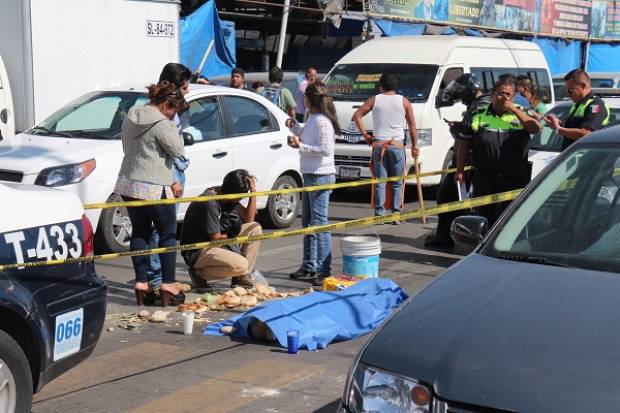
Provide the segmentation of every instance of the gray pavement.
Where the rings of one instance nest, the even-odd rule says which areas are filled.
[[[202,325],[196,323],[193,336],[183,336],[178,313],[171,314],[170,321],[162,324],[145,323],[130,331],[119,327],[122,314],[137,312],[132,288],[133,270],[129,258],[98,263],[97,269],[110,283],[106,326],[95,352],[87,361],[60,377],[35,396],[34,412],[217,412],[334,412],[342,392],[347,371],[367,336],[351,341],[332,344],[325,350],[315,352],[303,351],[296,355],[288,355],[284,349],[269,345],[237,342],[225,337],[204,337],[200,335]],[[424,236],[435,226],[432,218],[429,223],[423,224],[417,220],[396,226],[384,225],[351,230],[346,234],[377,234],[382,240],[381,276],[391,278],[410,294],[420,290],[444,269],[458,260],[461,256],[448,252],[423,249]],[[304,289],[308,284],[290,280],[287,275],[299,267],[302,252],[301,237],[267,241],[262,244],[257,266],[268,278],[271,285],[281,290]],[[333,222],[371,215],[367,189],[336,191],[330,209],[330,215]],[[333,274],[342,273],[342,263],[339,245],[343,232],[333,233]],[[179,256],[177,270],[178,281],[189,281],[184,263]],[[210,312],[205,315],[211,322],[226,318],[231,314]],[[417,208],[416,199],[408,195],[407,210]],[[198,296],[190,294],[189,301]]]

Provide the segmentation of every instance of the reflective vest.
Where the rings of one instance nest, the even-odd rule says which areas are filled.
[[[471,123],[472,136],[471,145],[473,156],[473,165],[476,170],[486,174],[496,174],[517,175],[526,169],[530,138],[530,134],[526,131],[516,115],[510,112],[499,115],[493,114],[490,110],[491,106],[487,105],[473,116]]]
[[[594,96],[578,104],[573,103],[569,112],[567,119],[584,118],[586,109],[594,102]],[[607,126],[609,122],[611,112],[609,108],[604,100],[600,99],[607,113],[606,118],[602,121],[602,126]]]

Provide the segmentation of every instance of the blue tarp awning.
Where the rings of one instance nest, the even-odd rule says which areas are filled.
[[[591,44],[589,48],[587,71],[598,72],[620,72],[620,45],[616,44]]]
[[[201,72],[206,78],[229,74],[236,64],[235,43],[235,30],[233,22],[220,21],[216,8],[215,1],[211,0],[196,10],[190,15],[180,19],[180,36],[181,40],[180,47],[180,61],[193,71],[197,70],[210,43],[214,39],[214,45]]]
[[[568,41],[560,39],[536,38],[530,38],[529,40],[537,44],[541,49],[548,63],[551,74],[554,75],[567,72],[581,66],[581,51],[582,41]]]

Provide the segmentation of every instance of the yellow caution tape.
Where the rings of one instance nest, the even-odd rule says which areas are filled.
[[[313,186],[262,191],[247,193],[213,195],[153,200],[144,200],[121,202],[111,202],[87,204],[83,205],[85,210],[96,209],[105,209],[123,207],[137,207],[155,205],[166,205],[191,202],[204,202],[218,200],[237,200],[241,198],[268,196],[274,195],[294,193],[311,192],[322,190],[331,190],[364,186],[378,183],[403,180],[403,176],[397,176],[393,177],[380,178]],[[405,179],[412,179],[418,177],[424,177],[448,173],[456,172],[456,168],[425,172],[418,174],[406,175]],[[466,167],[465,170],[471,169],[471,167]]]
[[[212,241],[146,250],[131,251],[73,258],[10,264],[0,266],[0,271],[62,264],[70,264],[112,259],[120,257],[126,257],[175,252],[186,250],[220,247],[232,244],[243,244],[248,242],[277,239],[288,237],[305,235],[367,226],[399,220],[418,218],[424,214],[433,215],[513,200],[523,191],[520,189],[511,191],[449,203],[407,212],[395,213],[390,215],[369,217],[329,224],[285,231],[277,231],[251,236],[243,236],[235,238]]]

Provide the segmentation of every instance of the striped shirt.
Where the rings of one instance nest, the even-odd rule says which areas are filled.
[[[324,114],[310,114],[305,124],[296,123],[291,130],[295,134],[301,138],[301,143],[299,148],[300,156],[300,168],[302,173],[321,175],[335,174],[336,171],[334,158],[335,134],[333,126],[330,120]]]

